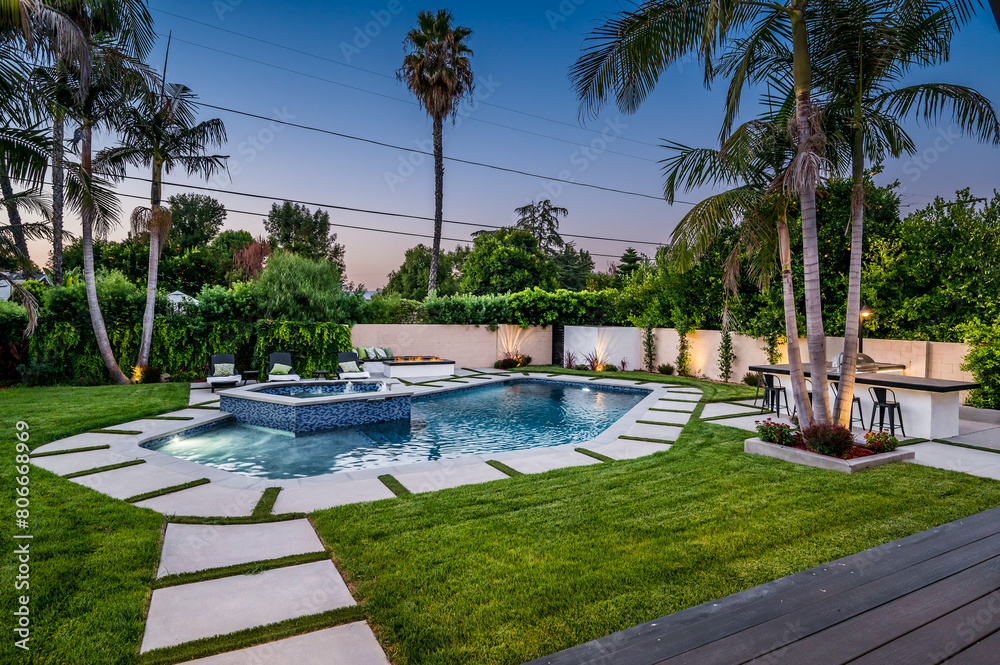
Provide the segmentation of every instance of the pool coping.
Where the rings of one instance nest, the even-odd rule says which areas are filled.
[[[295,479],[278,479],[251,477],[194,462],[143,447],[148,443],[193,429],[230,420],[234,417],[229,413],[183,409],[172,413],[188,413],[192,419],[185,421],[156,421],[156,427],[137,435],[117,435],[108,441],[108,453],[128,459],[140,459],[152,466],[186,476],[191,480],[208,479],[213,485],[238,490],[262,490],[269,487],[288,489],[328,486],[360,480],[372,480],[381,476],[424,472],[480,464],[492,459],[501,462],[586,448],[598,447],[617,441],[666,395],[671,384],[648,383],[639,385],[637,381],[610,378],[593,380],[589,377],[551,376],[541,373],[519,373],[506,376],[496,376],[487,382],[467,383],[437,387],[421,386],[408,386],[414,398],[460,391],[475,387],[525,380],[578,384],[594,387],[619,388],[648,392],[638,403],[597,436],[582,442],[444,459],[350,471],[343,471]],[[60,441],[41,446],[34,452],[39,453],[60,449]],[[56,459],[52,457],[31,459],[38,466],[40,461]],[[459,380],[464,375],[455,375]]]

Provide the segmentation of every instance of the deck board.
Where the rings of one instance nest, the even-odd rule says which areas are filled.
[[[1000,508],[996,508],[723,598],[691,608],[531,661],[531,665],[652,665],[685,663],[737,665],[759,657],[759,662],[809,662],[818,665],[840,664],[880,649],[906,647],[914,632],[940,630],[939,620],[979,601],[975,599],[1000,587]],[[837,646],[847,633],[836,627],[863,621],[869,615],[893,622],[891,631],[874,630],[863,650],[851,649],[840,657]],[[929,606],[919,613],[878,609],[885,607],[905,608],[908,596]],[[798,654],[811,654],[808,661],[774,657],[786,649]],[[980,586],[978,594],[968,588],[970,577]],[[949,653],[942,652],[942,660],[959,652],[958,648]],[[1000,622],[1000,599],[995,614]],[[989,631],[974,637],[981,641]],[[990,662],[999,662],[994,651]]]

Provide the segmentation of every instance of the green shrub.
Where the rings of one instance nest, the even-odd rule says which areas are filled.
[[[968,405],[979,408],[992,409],[1000,409],[1000,321],[989,324],[977,320],[959,327],[960,332],[970,348],[960,369],[971,372],[975,381],[982,386],[972,391],[968,399]]]
[[[657,371],[662,374],[667,375],[673,375],[675,370],[674,366],[668,363],[664,364],[660,364],[657,368]]]
[[[897,449],[899,445],[898,439],[887,432],[882,431],[866,433],[865,438],[866,444],[869,449],[877,453],[884,453],[891,452]]]
[[[468,325],[486,325],[493,328],[501,324],[514,323],[510,307],[510,297],[506,295],[493,296],[457,295],[448,297],[430,296],[424,303],[424,310],[428,323],[437,324]]]
[[[59,369],[54,363],[44,362],[33,362],[28,365],[19,365],[18,370],[22,383],[27,387],[35,387],[56,385],[61,380],[65,381],[66,377],[64,377],[60,374]]]
[[[369,301],[365,307],[366,312],[365,321],[374,324],[405,324],[422,323],[425,317],[423,302],[404,299],[398,294],[389,294],[387,295],[376,295]]]
[[[257,295],[256,284],[252,282],[235,282],[230,289],[222,286],[205,286],[198,295],[197,315],[205,322],[233,323],[237,322],[252,323],[258,319],[259,309]]]
[[[802,435],[794,429],[791,425],[781,422],[774,421],[769,418],[763,421],[756,421],[756,430],[759,437],[762,441],[779,445],[794,447],[802,446],[803,442]]]
[[[719,351],[718,367],[720,372],[720,378],[727,383],[732,376],[733,368],[736,358],[732,343],[732,336],[729,328],[724,328],[722,332],[721,341]]]
[[[742,383],[749,386],[757,388],[760,379],[758,374],[754,372],[747,372],[742,379]]]
[[[850,429],[836,424],[812,425],[802,430],[803,438],[808,446],[821,454],[836,457],[841,457],[849,451],[855,445],[853,434]]]
[[[342,289],[340,271],[336,265],[325,259],[314,261],[286,252],[280,252],[271,255],[256,287],[259,309],[262,317],[275,320],[313,322],[352,323],[360,322],[364,315],[364,299],[361,293],[345,293]]]
[[[503,357],[495,362],[494,368],[504,370],[508,370],[516,368],[525,367],[531,364],[532,358],[518,352],[506,352]]]

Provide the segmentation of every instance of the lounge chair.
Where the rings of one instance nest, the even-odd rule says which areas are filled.
[[[302,379],[290,370],[288,374],[274,374],[273,371],[276,365],[283,365],[290,368],[293,366],[290,353],[279,352],[270,354],[269,358],[268,381],[274,382],[279,381],[299,381]]]
[[[207,381],[211,388],[211,392],[214,393],[216,387],[226,386],[227,387],[235,387],[242,381],[242,377],[235,371],[235,358],[234,354],[214,354],[210,357],[209,372]],[[217,372],[216,368],[221,365],[228,365],[232,366],[232,370],[230,374],[223,376],[216,376]]]
[[[343,364],[348,363],[353,363],[357,367],[358,355],[352,352],[343,352],[338,354],[338,371],[337,369],[338,378],[343,380],[350,379],[368,379],[372,377],[369,372],[359,368],[359,371],[344,371]]]

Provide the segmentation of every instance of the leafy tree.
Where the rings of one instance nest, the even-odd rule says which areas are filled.
[[[733,366],[736,360],[736,355],[733,348],[731,331],[728,326],[724,326],[722,332],[719,351],[718,366],[721,378],[724,382],[728,382],[732,376],[733,372]]]
[[[222,256],[232,258],[238,250],[254,242],[254,238],[252,234],[244,230],[228,230],[220,233],[212,240],[211,246],[217,250]]]
[[[345,251],[343,245],[337,243],[337,233],[331,233],[329,213],[319,207],[312,213],[307,206],[286,202],[280,205],[274,203],[264,223],[272,249],[287,251],[313,261],[327,260],[336,266],[342,276],[346,270],[344,261]]]
[[[466,27],[451,27],[452,15],[449,10],[439,10],[436,14],[422,10],[417,15],[418,27],[410,31],[404,41],[405,56],[402,67],[397,71],[397,79],[405,83],[420,105],[432,117],[435,178],[435,211],[434,236],[429,274],[428,292],[436,292],[443,220],[443,120],[457,113],[459,100],[473,92],[474,78],[470,58],[473,54],[465,42],[473,32]]]
[[[617,274],[623,281],[628,280],[640,267],[647,259],[633,248],[629,246],[623,254],[617,267]]]
[[[547,199],[536,203],[536,201],[514,210],[518,218],[514,228],[530,232],[539,242],[539,247],[548,254],[555,255],[563,249],[565,242],[558,232],[559,226],[559,216],[568,216],[568,209],[551,205],[551,201]]]
[[[467,293],[481,295],[512,293],[536,287],[548,290],[556,288],[558,281],[556,266],[538,246],[538,240],[528,232],[512,229],[502,229],[481,234],[475,239],[473,249],[463,267],[462,290]]]
[[[354,323],[363,320],[364,300],[360,293],[343,293],[341,285],[341,273],[335,264],[324,258],[315,261],[289,252],[279,252],[272,255],[256,286],[261,314],[267,318],[284,321],[309,322]]]
[[[580,291],[586,289],[595,265],[588,251],[575,248],[574,243],[564,243],[562,251],[554,253],[551,257],[556,267],[558,275],[559,288],[575,291]]]
[[[398,270],[392,272],[382,293],[387,294],[397,294],[408,300],[424,300],[428,295],[429,274],[432,257],[432,249],[420,244],[406,251],[404,261]],[[460,246],[454,250],[442,252],[439,258],[437,284],[437,294],[442,297],[456,294],[460,291],[462,269],[471,250],[470,246]]]
[[[227,216],[226,207],[211,196],[199,194],[180,194],[171,196],[168,200],[171,213],[171,235],[181,248],[186,250],[213,244],[222,227]],[[253,240],[248,232],[229,231],[233,234],[246,234],[249,238],[244,244]],[[226,247],[222,254],[232,255],[232,247]]]

